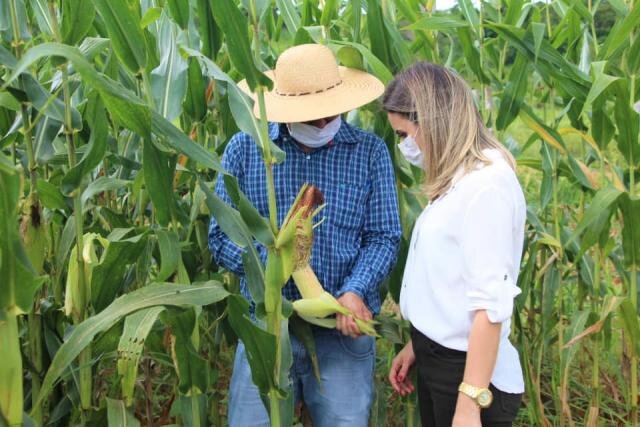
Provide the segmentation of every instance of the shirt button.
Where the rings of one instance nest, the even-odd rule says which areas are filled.
[[[310,159],[310,155],[306,155],[306,159],[309,160]]]

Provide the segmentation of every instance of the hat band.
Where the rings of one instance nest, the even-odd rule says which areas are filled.
[[[294,93],[284,93],[280,92],[276,89],[275,91],[277,95],[290,97],[301,96],[320,93],[325,92],[342,84],[342,80],[339,81],[339,82],[333,85],[326,88],[315,91],[304,92]]]

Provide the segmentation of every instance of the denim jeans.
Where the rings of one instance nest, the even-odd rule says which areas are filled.
[[[293,362],[290,374],[294,396],[296,402],[304,401],[310,413],[315,427],[364,427],[368,425],[369,414],[373,399],[373,377],[375,362],[375,341],[373,337],[363,336],[354,339],[341,335],[338,331],[318,328],[314,331],[321,381],[317,382],[309,355],[303,345],[292,335],[291,339]],[[269,426],[269,418],[256,386],[252,382],[250,369],[243,344],[239,343],[236,352],[230,387],[228,418],[230,427],[240,427]]]

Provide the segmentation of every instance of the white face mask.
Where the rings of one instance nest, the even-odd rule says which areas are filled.
[[[398,146],[399,150],[408,162],[415,166],[422,168],[424,164],[424,158],[423,154],[418,146],[414,136],[406,136],[403,140]]]
[[[302,123],[292,123],[288,124],[289,133],[295,140],[308,147],[313,148],[318,148],[324,146],[332,140],[339,130],[341,125],[341,117],[339,116],[325,125],[322,129],[314,126]]]

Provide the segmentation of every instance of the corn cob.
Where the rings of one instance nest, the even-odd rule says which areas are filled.
[[[311,250],[313,242],[313,219],[323,207],[324,199],[321,192],[316,188],[305,184],[300,191],[285,220],[281,231],[276,242],[276,246],[294,245],[293,258],[294,263],[292,277],[303,299],[293,302],[293,308],[304,320],[317,325],[330,328],[336,328],[335,319],[325,319],[327,316],[338,313],[352,316],[361,332],[368,335],[377,336],[373,321],[366,321],[356,318],[350,310],[343,306],[329,293],[325,291],[310,265]]]

